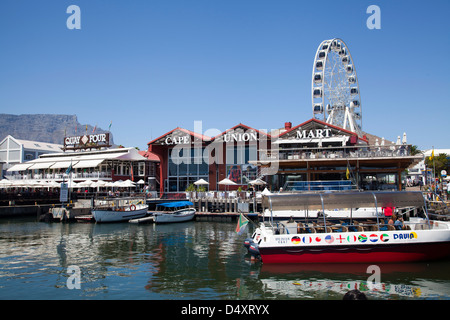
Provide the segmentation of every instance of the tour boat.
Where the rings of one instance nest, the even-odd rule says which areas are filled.
[[[372,206],[378,211],[380,207],[415,208],[423,208],[423,218],[405,216],[408,221],[403,221],[403,227],[397,227],[387,223],[387,218],[376,215],[376,219],[364,221],[351,219],[333,221],[324,215],[320,218],[310,219],[297,219],[293,217],[287,221],[277,221],[272,218],[265,222],[261,222],[254,232],[251,239],[246,239],[245,245],[248,249],[249,253],[261,259],[263,263],[373,263],[423,261],[443,258],[450,255],[450,229],[448,223],[437,221],[430,221],[427,212],[426,203],[421,192],[347,192],[343,193],[301,194],[283,194],[263,196],[263,205],[271,210],[292,210],[293,208],[305,210],[317,210],[336,209],[352,207],[368,207]]]
[[[182,222],[189,221],[194,219],[196,210],[192,207],[193,203],[189,201],[178,201],[174,202],[170,202],[158,204],[156,207],[156,212],[153,213],[154,221],[156,223],[167,223]]]
[[[108,199],[96,201],[95,206],[92,210],[92,215],[96,222],[102,223],[105,222],[119,222],[128,221],[132,219],[141,218],[147,215],[148,209],[148,205],[146,204],[144,199],[128,198],[112,198]]]

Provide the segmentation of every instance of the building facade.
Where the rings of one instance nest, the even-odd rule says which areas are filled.
[[[404,143],[396,144],[385,142],[370,144],[367,136],[360,137],[355,133],[316,119],[311,119],[294,127],[290,122],[285,123],[284,128],[267,133],[242,124],[237,125],[211,138],[182,128],[177,128],[148,143],[148,150],[160,158],[160,193],[184,192],[189,185],[201,179],[207,181],[209,190],[234,190],[238,188],[247,189],[251,180],[263,179],[270,190],[277,190],[291,182],[300,181],[304,182],[330,180],[350,180],[361,189],[372,190],[401,190],[402,174],[406,168],[419,161],[422,157],[411,155],[410,146]],[[222,185],[221,182],[227,177],[234,185]]]
[[[20,139],[15,138],[8,134],[0,143],[0,160],[3,164],[2,173],[4,174],[3,170],[6,170],[15,165],[28,161],[36,159],[41,155],[50,153],[54,153],[61,152],[63,146],[61,145],[44,142],[32,141]]]

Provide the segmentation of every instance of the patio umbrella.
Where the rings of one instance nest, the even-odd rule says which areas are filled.
[[[195,180],[194,185],[208,185],[209,183],[203,179],[200,179],[196,181]]]
[[[6,188],[12,186],[12,185],[11,181],[10,181],[6,179],[2,179],[1,181],[0,179],[0,188]]]
[[[267,183],[259,178],[251,181],[249,181],[249,184],[256,185],[264,185]]]
[[[141,179],[136,183],[141,184],[145,184],[145,181]]]
[[[123,187],[136,187],[136,184],[130,180],[129,179],[127,180],[123,182],[122,182],[120,186]]]
[[[227,178],[226,178],[222,180],[217,184],[222,185],[228,186],[233,185],[237,185],[236,183]]]

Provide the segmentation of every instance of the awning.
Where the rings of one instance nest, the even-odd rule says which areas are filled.
[[[6,170],[8,171],[24,171],[28,169],[28,168],[32,166],[32,163],[22,163],[14,165],[10,168]]]
[[[75,165],[73,165],[73,168],[91,168],[96,167],[101,164],[104,160],[105,159],[98,159],[96,160],[84,160],[80,161]]]
[[[51,166],[49,167],[52,169],[67,168],[72,164],[73,168],[78,162],[79,161],[60,161],[55,163]]]
[[[51,167],[49,166],[51,166],[56,162],[37,162],[33,164],[29,169],[47,169]]]
[[[424,199],[421,191],[399,191],[395,192],[375,191],[368,191],[366,192],[343,192],[321,193],[283,193],[264,196],[262,200],[262,204],[264,208],[272,208],[272,210],[314,210],[329,209],[350,208],[373,207],[401,207],[420,207],[424,205]]]

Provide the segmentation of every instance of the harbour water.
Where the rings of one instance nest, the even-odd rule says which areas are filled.
[[[252,231],[253,226],[249,225],[248,234],[237,235],[235,231],[236,222],[193,222],[165,225],[138,225],[126,223],[105,224],[77,223],[43,223],[28,219],[0,220],[0,300],[37,299],[41,300],[66,299],[138,300],[142,299],[161,300],[340,300],[348,290],[356,288],[364,292],[369,299],[377,300],[393,299],[398,300],[450,300],[450,260],[425,263],[378,265],[380,277],[371,288],[368,279],[372,275],[367,264],[339,265],[298,265],[286,266],[266,265],[251,260],[242,242]]]

